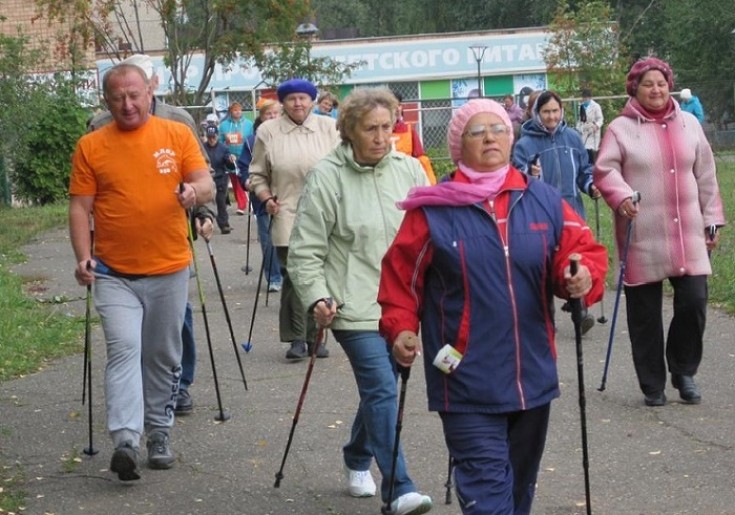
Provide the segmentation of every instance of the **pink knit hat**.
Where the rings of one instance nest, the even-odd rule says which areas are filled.
[[[459,108],[453,115],[448,128],[447,139],[451,157],[455,164],[460,161],[462,153],[462,135],[470,119],[475,115],[481,113],[485,113],[494,114],[501,118],[504,124],[511,129],[509,134],[511,145],[513,140],[512,124],[504,107],[495,101],[487,99],[474,99],[469,101]]]
[[[626,91],[630,97],[635,97],[640,80],[645,73],[653,69],[660,71],[668,82],[669,90],[673,90],[674,84],[673,72],[670,66],[666,62],[654,57],[650,57],[643,60],[638,61],[633,65],[628,73],[626,83]]]

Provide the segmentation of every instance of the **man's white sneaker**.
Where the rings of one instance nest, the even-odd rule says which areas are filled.
[[[375,495],[376,491],[376,485],[369,470],[363,471],[356,471],[346,468],[346,472],[348,480],[348,490],[350,495],[354,497],[370,497]]]
[[[391,510],[394,515],[418,515],[426,513],[432,509],[433,505],[431,498],[428,496],[420,494],[416,492],[411,492],[398,497],[391,505]]]

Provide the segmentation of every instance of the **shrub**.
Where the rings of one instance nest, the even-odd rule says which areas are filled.
[[[33,108],[28,110],[26,128],[20,138],[18,152],[11,169],[11,177],[16,197],[22,200],[42,205],[64,199],[67,193],[71,166],[71,157],[77,140],[84,134],[87,113],[81,105],[72,82],[57,77],[53,85],[39,84],[33,94]]]

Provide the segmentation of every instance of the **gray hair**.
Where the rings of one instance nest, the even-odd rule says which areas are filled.
[[[356,88],[342,101],[337,125],[339,129],[341,138],[343,142],[351,142],[349,135],[353,133],[355,128],[362,118],[369,112],[378,107],[384,107],[390,112],[391,122],[395,124],[396,110],[399,104],[398,101],[392,92],[386,88]]]
[[[120,63],[110,68],[105,74],[102,83],[103,94],[106,98],[109,93],[109,82],[114,77],[123,76],[132,71],[133,72],[138,73],[143,80],[146,86],[150,85],[150,81],[147,76],[144,70],[137,65],[125,63]]]

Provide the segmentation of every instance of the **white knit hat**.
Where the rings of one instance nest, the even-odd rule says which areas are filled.
[[[690,89],[689,88],[685,88],[681,90],[680,94],[680,98],[683,100],[688,100],[692,98],[692,93]]]
[[[123,60],[120,64],[128,64],[137,66],[143,70],[148,80],[151,80],[154,74],[153,65],[151,58],[145,54],[134,54]]]
[[[462,106],[455,112],[450,121],[447,136],[448,145],[451,157],[454,163],[458,163],[462,156],[462,135],[466,126],[469,121],[475,114],[484,113],[489,113],[497,115],[510,130],[513,126],[504,107],[497,102],[489,99],[474,99],[469,101]],[[513,133],[511,129],[509,134],[512,145],[513,137]]]

